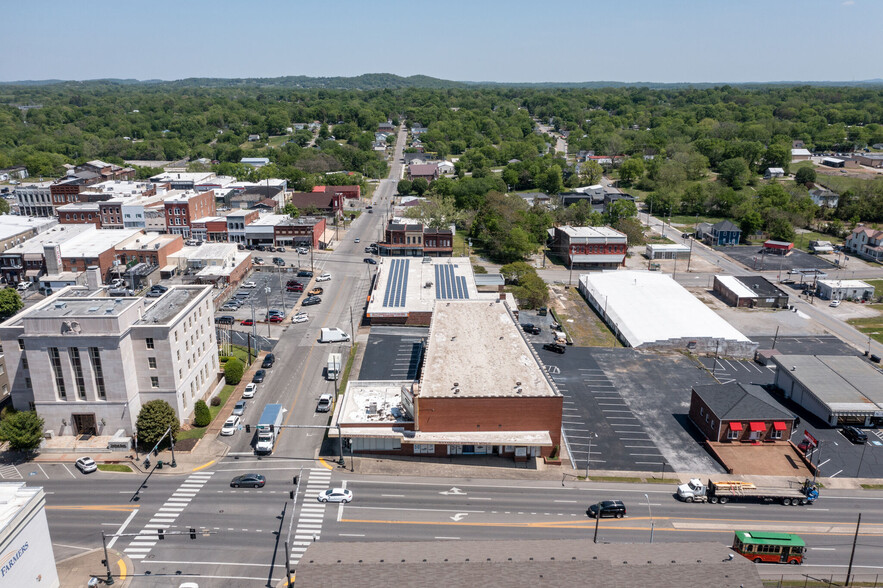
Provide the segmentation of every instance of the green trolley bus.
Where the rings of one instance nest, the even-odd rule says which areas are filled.
[[[804,540],[796,534],[761,531],[735,531],[733,550],[756,563],[786,563],[796,565],[802,563],[805,557],[806,548]]]

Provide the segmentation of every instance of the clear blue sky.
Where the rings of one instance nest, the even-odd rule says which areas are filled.
[[[422,74],[452,80],[526,82],[565,81],[735,82],[797,80],[856,80],[883,77],[876,48],[883,25],[883,0],[444,0],[439,2],[386,0],[185,0],[138,3],[122,0],[35,0],[8,2],[2,10],[4,25],[0,30],[0,80],[125,78],[170,80],[191,77],[351,76],[366,73]]]

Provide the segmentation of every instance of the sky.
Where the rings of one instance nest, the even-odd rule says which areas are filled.
[[[850,81],[883,78],[875,48],[883,22],[883,0],[446,0],[439,2],[384,0],[190,0],[139,2],[119,1],[21,0],[5,4],[0,39],[0,81],[59,79],[74,80],[121,78],[172,80],[193,77],[355,76],[366,73],[419,74],[456,81],[534,82],[579,82],[583,81],[668,82]]]

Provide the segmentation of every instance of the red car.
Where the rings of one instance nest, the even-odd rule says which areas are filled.
[[[304,289],[302,285],[297,285],[295,286],[289,286],[286,288],[288,292],[303,292]]]
[[[241,325],[247,326],[251,326],[254,325],[254,321],[251,319],[244,319],[241,321]]]
[[[269,322],[274,323],[279,323],[283,322],[284,318],[283,316],[279,315],[273,315],[269,317]]]

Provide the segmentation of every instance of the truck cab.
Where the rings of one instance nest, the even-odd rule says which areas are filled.
[[[687,484],[678,485],[677,492],[678,498],[686,502],[703,501],[707,500],[707,487],[698,479],[690,479]]]

